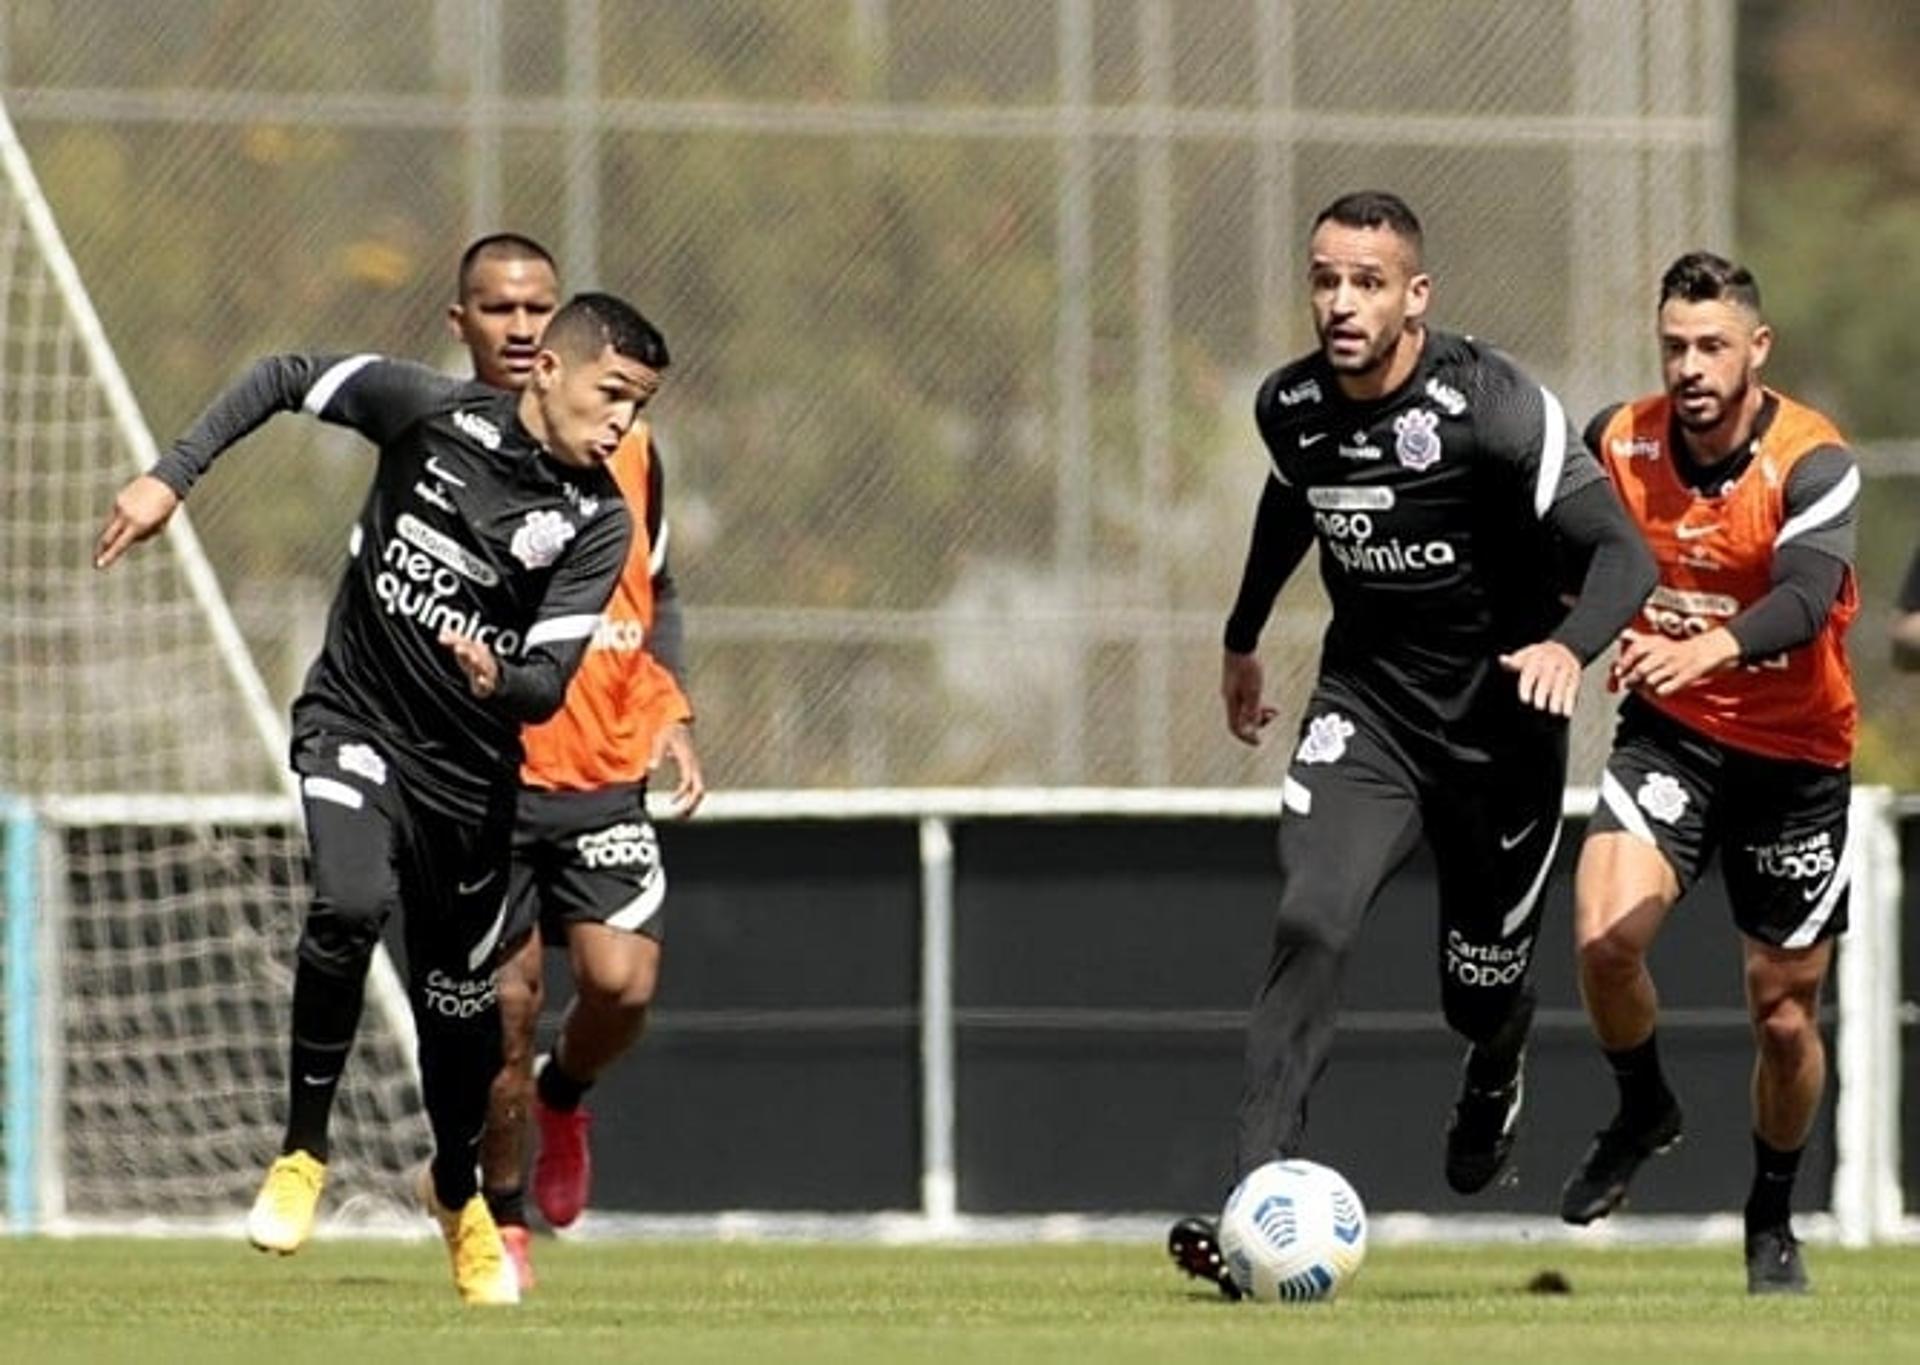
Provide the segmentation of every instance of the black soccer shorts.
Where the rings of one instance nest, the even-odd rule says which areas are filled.
[[[1523,716],[1481,756],[1472,758],[1394,725],[1344,690],[1322,685],[1310,703],[1283,789],[1282,860],[1286,877],[1326,915],[1357,928],[1358,917],[1422,833],[1435,858],[1439,895],[1440,966],[1444,990],[1467,1000],[1485,989],[1500,994],[1525,981],[1537,935],[1547,880],[1559,845],[1566,762],[1565,727]]]
[[[1851,868],[1848,843],[1851,770],[1760,756],[1719,744],[1631,697],[1622,708],[1615,744],[1606,766],[1593,832],[1624,831],[1657,847],[1674,870],[1683,893],[1697,882],[1718,851],[1737,928],[1750,937],[1780,948],[1804,949],[1843,932],[1847,924]]]
[[[311,857],[314,894],[310,916],[371,946],[392,911],[401,911],[411,996],[416,1009],[454,1019],[470,1018],[493,1007],[496,953],[502,939],[512,787],[504,782],[493,812],[478,821],[428,808],[410,788],[406,767],[392,751],[367,738],[332,732],[308,732],[296,737],[292,760],[300,781]]]
[[[644,785],[626,785],[585,792],[559,792],[522,788],[513,836],[505,943],[517,944],[538,926],[547,945],[565,944],[565,925],[584,921],[663,940],[666,881],[657,835],[647,811]]]

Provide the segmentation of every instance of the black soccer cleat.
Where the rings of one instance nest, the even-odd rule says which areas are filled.
[[[1745,1256],[1749,1294],[1806,1294],[1811,1287],[1800,1252],[1800,1244],[1787,1223],[1765,1228],[1749,1234],[1745,1240]]]
[[[1509,1162],[1517,1137],[1517,1125],[1524,1098],[1524,1073],[1517,1072],[1507,1085],[1484,1089],[1464,1080],[1449,1123],[1446,1140],[1445,1176],[1451,1188],[1460,1194],[1476,1194],[1492,1183]]]
[[[1561,1215],[1565,1223],[1587,1225],[1610,1214],[1625,1201],[1629,1184],[1640,1166],[1652,1156],[1669,1150],[1680,1142],[1683,1128],[1682,1111],[1670,1096],[1666,1109],[1649,1124],[1628,1126],[1620,1117],[1597,1134],[1585,1157],[1568,1179],[1562,1191]]]
[[[1242,1298],[1241,1291],[1233,1281],[1220,1248],[1217,1225],[1210,1219],[1189,1216],[1174,1224],[1168,1234],[1168,1252],[1177,1267],[1187,1275],[1212,1283],[1227,1300],[1236,1302]]]
[[[1507,1018],[1493,1036],[1468,1048],[1460,1087],[1446,1133],[1445,1172],[1449,1187],[1461,1194],[1475,1194],[1489,1186],[1508,1164],[1517,1138],[1517,1125],[1523,1102],[1526,1045],[1536,1007],[1535,992],[1528,986],[1514,999]]]

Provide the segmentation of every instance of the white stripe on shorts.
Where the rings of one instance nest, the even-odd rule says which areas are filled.
[[[1657,848],[1658,843],[1644,817],[1622,783],[1609,771],[1603,771],[1601,785],[1601,800],[1630,834]]]
[[[604,921],[608,928],[626,931],[637,931],[659,911],[663,903],[666,879],[663,870],[656,869],[638,896]]]
[[[1811,946],[1836,909],[1841,895],[1850,884],[1852,871],[1852,842],[1850,836],[1841,852],[1824,894],[1809,914],[1780,945],[1787,949],[1801,949]]]

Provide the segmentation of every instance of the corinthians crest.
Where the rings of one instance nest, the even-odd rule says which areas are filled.
[[[577,530],[559,512],[548,510],[535,510],[528,512],[522,525],[514,532],[510,544],[510,552],[529,569],[539,569],[552,564]]]
[[[1432,411],[1422,408],[1413,408],[1395,419],[1395,453],[1401,465],[1416,472],[1424,471],[1438,462],[1442,453],[1442,444],[1436,429],[1440,418]]]

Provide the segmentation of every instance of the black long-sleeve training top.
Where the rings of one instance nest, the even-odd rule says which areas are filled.
[[[531,436],[517,416],[518,396],[376,355],[328,356],[285,355],[262,360],[215,401],[159,460],[152,473],[183,497],[219,454],[278,412],[302,409],[359,431],[379,448],[378,468],[349,540],[350,558],[330,608],[325,641],[292,711],[296,735],[323,728],[367,736],[406,762],[411,788],[434,809],[477,817],[501,782],[511,783],[521,754],[519,727],[556,711],[625,562],[631,533],[630,515],[608,471],[562,466]],[[500,663],[499,686],[486,701],[475,698],[451,652],[437,641],[443,627],[487,644]]]

